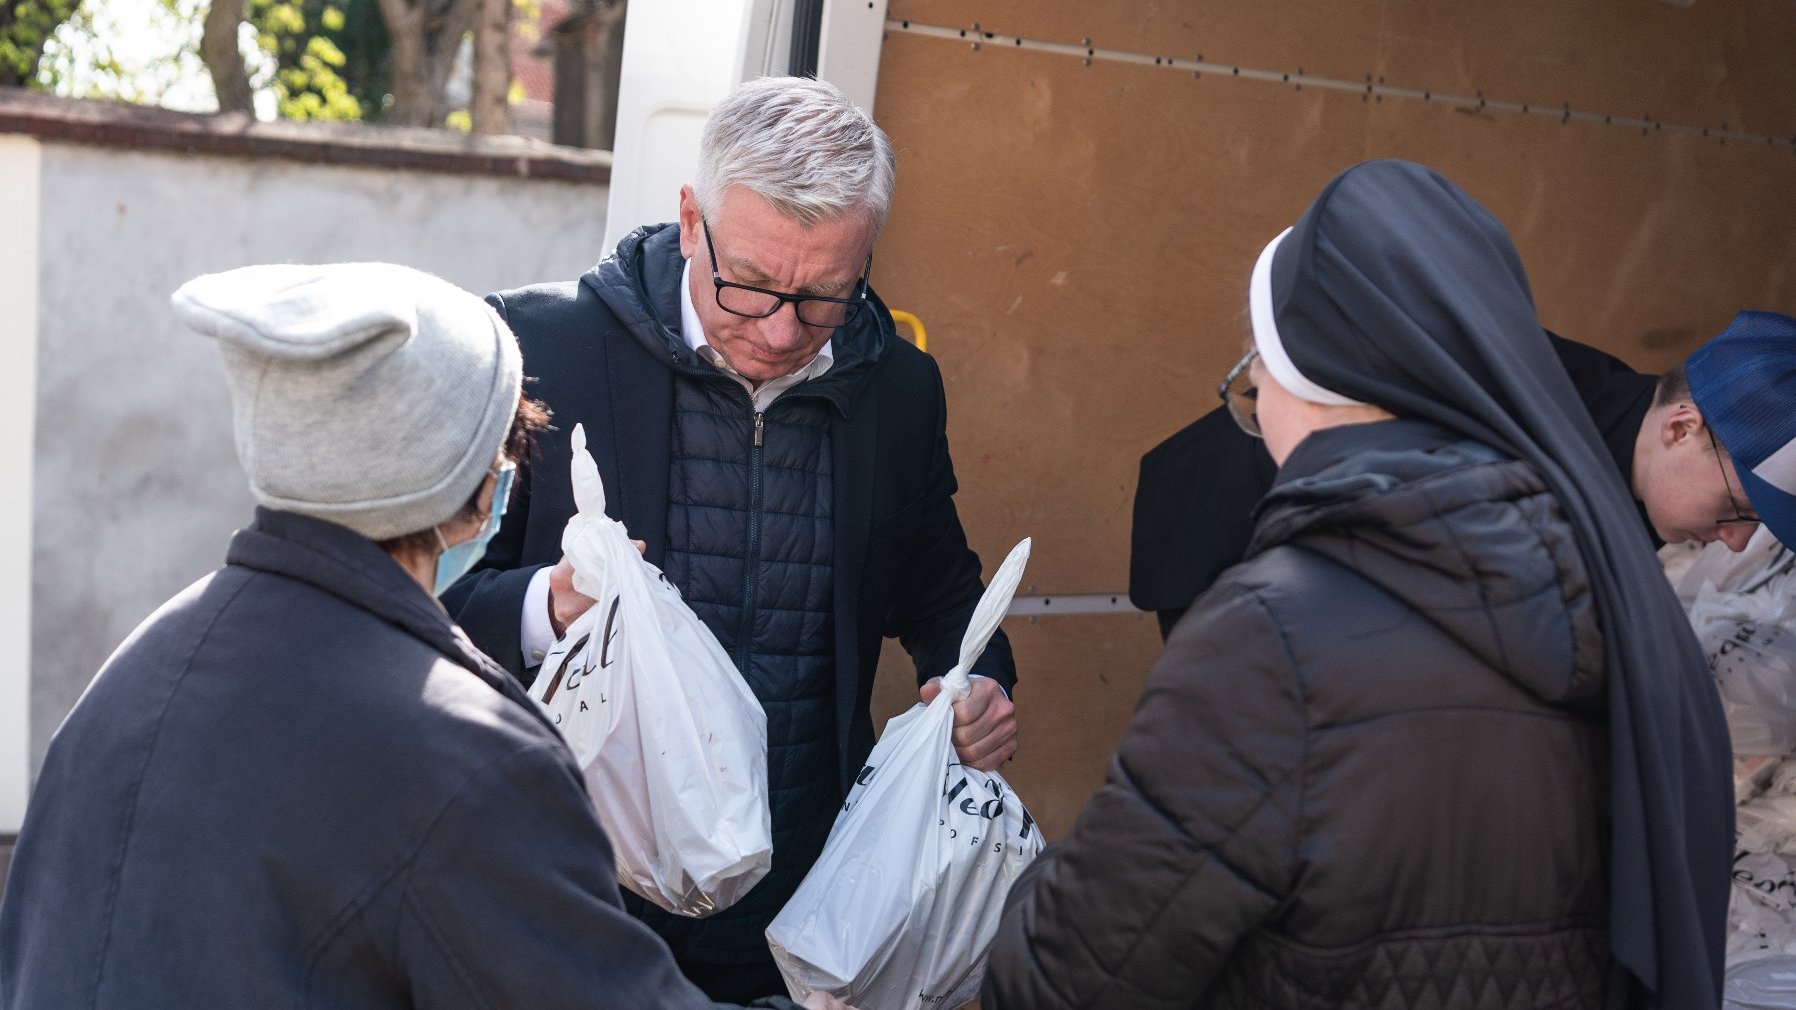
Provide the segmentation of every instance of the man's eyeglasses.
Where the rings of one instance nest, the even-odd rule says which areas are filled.
[[[1704,426],[1709,438],[1726,488],[1730,506],[1734,512],[1733,516],[1717,520],[1717,525],[1746,524],[1755,525],[1761,523],[1761,519],[1754,514],[1749,514],[1740,504],[1734,493],[1732,482],[1728,477],[1726,467],[1722,460],[1722,451],[1712,429]]]
[[[1258,353],[1255,349],[1249,351],[1229,372],[1219,387],[1219,395],[1236,424],[1248,435],[1257,438],[1264,438],[1257,416],[1257,403],[1258,389],[1251,379],[1248,369]]]
[[[773,315],[786,303],[792,303],[799,320],[807,325],[822,328],[834,328],[844,325],[854,318],[866,302],[867,279],[871,263],[870,255],[861,275],[846,298],[798,295],[723,280],[717,269],[717,257],[707,222],[700,218],[710,255],[716,301],[719,307],[730,313],[751,318],[763,318]]]

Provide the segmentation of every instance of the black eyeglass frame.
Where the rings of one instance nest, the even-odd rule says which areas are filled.
[[[1250,383],[1240,392],[1231,391],[1231,387],[1239,377],[1245,374],[1258,355],[1258,350],[1254,347],[1226,374],[1218,389],[1218,395],[1233,420],[1242,431],[1253,438],[1264,438],[1263,431],[1257,419],[1257,385]],[[1240,405],[1242,401],[1253,405],[1252,409],[1243,410]]]
[[[866,303],[872,255],[870,254],[859,278],[854,284],[854,293],[845,298],[799,295],[723,280],[717,268],[717,257],[713,240],[706,221],[701,216],[701,224],[710,258],[715,300],[719,308],[729,313],[747,318],[767,318],[777,313],[787,303],[792,303],[797,317],[804,325],[822,328],[835,328],[847,325],[855,319]],[[776,299],[770,308],[760,313],[745,312],[725,305],[721,294],[725,288],[751,292]],[[815,322],[807,318],[804,311],[805,303],[821,303],[843,306],[846,314],[839,321]]]
[[[1728,478],[1725,465],[1722,460],[1722,451],[1712,429],[1705,424],[1705,431],[1709,438],[1728,495],[1729,505],[1735,513],[1734,517],[1715,520],[1717,525],[1733,525],[1737,524],[1758,525],[1762,523],[1762,519],[1756,516],[1749,516],[1740,506],[1733,489],[1733,482]]]

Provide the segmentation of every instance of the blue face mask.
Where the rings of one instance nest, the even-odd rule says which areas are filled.
[[[506,507],[516,465],[507,461],[497,473],[491,508],[486,520],[479,532],[469,540],[448,547],[437,557],[433,595],[439,596],[469,571],[483,556],[491,539],[498,530]],[[441,541],[440,528],[437,535]]]

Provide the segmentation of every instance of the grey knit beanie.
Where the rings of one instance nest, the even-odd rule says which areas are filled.
[[[514,337],[492,308],[478,297],[429,274],[386,263],[251,266],[199,277],[177,289],[170,300],[186,324],[219,342],[232,394],[236,448],[258,502],[267,507],[326,519],[378,541],[430,528],[450,517],[471,497],[492,465],[513,421],[521,383],[521,361]]]

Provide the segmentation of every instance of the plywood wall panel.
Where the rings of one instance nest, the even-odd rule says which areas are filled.
[[[1388,103],[1366,133],[1367,153],[1421,160],[1455,179],[1503,221],[1521,251],[1544,323],[1568,336],[1605,347],[1643,368],[1666,368],[1723,327],[1739,307],[1795,308],[1789,268],[1796,263],[1796,221],[1789,195],[1796,192],[1796,157],[1782,147],[1727,145],[1700,138],[1589,128],[1515,116],[1474,115],[1413,103]]]
[[[1151,3],[1083,4],[1021,0],[969,3],[964,0],[894,0],[888,7],[890,17],[959,28],[978,22],[984,30],[1074,44],[1088,37],[1096,47],[1191,58],[1201,54],[1207,59],[1291,69],[1303,64],[1310,72],[1354,76],[1375,70],[1383,34],[1383,0],[1306,0],[1276,3]]]
[[[1481,90],[1488,96],[1616,114],[1706,125],[1782,130],[1790,121],[1792,108],[1788,101],[1766,104],[1749,83],[1717,69],[1752,62],[1753,26],[1736,5],[1710,3],[1679,7],[1667,3],[1624,0],[1571,4],[1550,2],[1440,4],[1423,0],[1390,0],[1386,9],[1387,37],[1377,72],[1404,86],[1465,94]]]
[[[1110,64],[1089,67],[1038,52],[966,53],[938,40],[895,34],[887,40],[885,65],[907,67],[902,85],[883,90],[877,114],[898,145],[900,165],[895,210],[881,243],[874,279],[890,304],[920,314],[950,387],[950,434],[973,542],[985,555],[999,557],[1022,535],[1037,536],[1030,580],[1059,592],[1114,591],[1125,581],[1128,505],[1141,450],[1214,402],[1215,382],[1246,336],[1237,318],[1251,256],[1336,168],[1359,160],[1362,128],[1328,129],[1343,116],[1360,122],[1366,113],[1351,99],[1325,123],[1323,93],[1294,96],[1273,88],[1243,90]],[[1290,195],[1283,202],[1242,199],[1268,187]],[[1261,125],[1274,116],[1288,126],[1271,134]]]
[[[897,143],[901,163],[896,208],[881,247],[875,278],[891,303],[923,315],[951,389],[951,433],[963,486],[961,502],[977,547],[999,553],[1023,534],[1039,537],[1033,575],[1046,592],[1110,592],[1124,585],[1129,496],[1139,452],[1213,404],[1215,381],[1239,353],[1245,276],[1260,244],[1295,217],[1327,177],[1364,157],[1400,155],[1436,166],[1484,201],[1516,234],[1547,324],[1656,369],[1720,328],[1738,306],[1789,306],[1789,265],[1796,250],[1796,156],[1782,146],[1737,144],[1549,119],[1230,80],[1201,80],[1144,67],[1079,61],[1035,51],[971,50],[948,41],[895,32],[886,41],[878,115]]]
[[[1653,0],[1470,2],[1443,4],[1435,0],[1280,0],[1251,4],[1219,0],[1093,4],[1043,3],[1036,0],[893,0],[891,17],[965,29],[976,22],[987,31],[1075,44],[1088,36],[1097,47],[1188,58],[1201,54],[1209,61],[1358,80],[1368,75],[1402,87],[1469,94],[1482,89],[1489,97],[1627,115],[1788,134],[1796,131],[1796,92],[1777,81],[1796,40],[1787,0],[1752,0],[1742,4],[1701,2],[1682,7]]]

